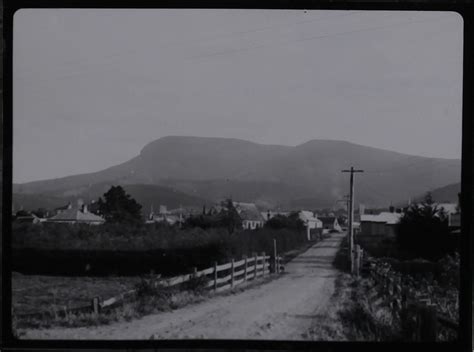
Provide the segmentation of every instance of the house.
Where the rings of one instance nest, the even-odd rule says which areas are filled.
[[[461,227],[461,214],[460,212],[458,213],[448,214],[448,226],[451,228],[456,229]]]
[[[94,200],[93,200],[89,203],[88,208],[89,212],[90,212],[96,215],[100,215],[100,207],[99,203]]]
[[[311,241],[312,234],[322,233],[323,226],[323,222],[312,212],[303,210],[298,213],[299,217],[303,222],[305,225],[307,232],[307,239]]]
[[[151,205],[150,213],[146,222],[147,224],[158,223],[166,223],[170,225],[181,224],[184,222],[183,212],[181,208],[172,211],[168,211],[167,207],[164,205],[160,205],[158,214],[155,214],[153,210],[153,205]]]
[[[450,230],[452,234],[460,234],[461,224],[461,210],[458,204],[452,203],[440,203],[436,205],[440,208],[447,214],[448,220],[448,225]]]
[[[60,207],[54,209],[56,215],[57,215],[64,211],[72,209],[72,204],[70,201],[67,205]]]
[[[396,234],[396,227],[402,215],[401,213],[393,212],[382,212],[376,215],[370,214],[361,214],[360,229],[362,235],[368,235],[381,236],[394,237]]]
[[[54,216],[50,218],[45,221],[47,223],[59,223],[74,224],[81,223],[79,224],[99,225],[104,223],[105,219],[88,211],[87,205],[79,205],[76,209],[68,205],[68,208],[62,210]]]
[[[47,220],[42,218],[41,218],[36,215],[32,213],[27,213],[29,214],[19,215],[21,216],[16,216],[14,220],[15,223],[20,223],[39,224]]]
[[[242,222],[242,227],[245,229],[255,229],[263,227],[265,220],[264,218],[254,203],[233,202],[233,206],[234,206]]]
[[[448,218],[448,225],[452,231],[459,230],[461,225],[461,212],[458,204],[454,203],[436,203],[437,207],[443,210],[447,216]]]
[[[159,214],[155,214],[145,222],[148,224],[155,223],[168,223],[169,225],[180,224],[182,223],[182,218],[176,215]]]
[[[338,232],[342,231],[341,227],[336,216],[324,216],[322,217],[318,217],[319,220],[322,221],[323,227],[323,231],[327,232],[333,230],[338,231]]]
[[[435,203],[436,206],[440,209],[442,209],[449,217],[449,215],[459,213],[459,209],[457,204],[455,203]]]
[[[278,215],[285,216],[287,216],[291,213],[289,212],[277,212],[268,210],[267,212],[261,212],[261,216],[262,216],[265,222],[266,222],[272,218]]]

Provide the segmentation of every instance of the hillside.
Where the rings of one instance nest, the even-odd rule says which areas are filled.
[[[181,207],[197,207],[201,208],[204,205],[211,205],[210,201],[183,193],[167,187],[152,185],[123,185],[125,191],[133,197],[138,203],[142,205],[142,214],[147,216],[153,203],[155,210],[160,205],[167,205],[169,209]],[[48,195],[43,194],[39,195],[35,194],[25,194],[13,193],[13,200],[16,210],[22,205],[24,209],[31,210],[37,209],[40,207],[51,209],[64,205],[70,202],[74,203],[80,198],[87,202],[92,200],[96,200],[106,192],[112,184],[100,183],[84,189],[77,189],[68,191],[64,190],[49,193]]]
[[[365,203],[369,206],[383,205],[456,182],[460,179],[460,160],[432,158],[407,155],[341,141],[323,140],[313,140],[297,146],[266,145],[235,139],[169,136],[147,144],[136,157],[124,163],[98,172],[48,180],[32,182],[14,186],[14,193],[42,193],[56,196],[58,192],[81,192],[98,183],[121,184],[161,185],[174,188],[184,193],[213,201],[230,195],[238,200],[255,201],[268,207],[296,203],[301,203],[308,207],[333,206],[335,201],[348,193],[349,175],[340,171],[352,165],[365,171],[356,175],[356,201]]]
[[[452,184],[442,187],[431,190],[431,194],[434,201],[441,203],[458,203],[458,194],[461,190],[461,183],[460,182]],[[419,201],[423,199],[425,195],[423,194],[416,197],[414,201]]]

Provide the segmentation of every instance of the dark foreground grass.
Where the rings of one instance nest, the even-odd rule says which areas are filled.
[[[13,305],[16,328],[46,328],[54,326],[76,327],[106,324],[117,321],[125,321],[156,312],[165,311],[178,308],[190,303],[198,302],[215,293],[203,290],[201,282],[190,282],[174,288],[160,288],[156,291],[139,276],[123,277],[68,277],[25,275],[14,273],[13,278]],[[90,304],[93,297],[99,297],[105,299],[138,287],[143,289],[136,300],[97,315],[90,313],[71,315],[65,317],[55,316],[54,312],[59,311],[65,306],[75,307]],[[276,278],[272,275],[265,278],[239,285],[232,290],[218,294],[231,294]],[[283,262],[285,263],[318,242],[312,241],[291,251],[285,253]],[[46,316],[39,318],[18,318],[19,314],[41,313],[46,312]]]
[[[19,319],[14,317],[13,322],[13,330],[15,335],[20,338],[24,335],[24,331],[30,329],[46,329],[54,327],[91,327],[110,324],[118,322],[127,322],[151,314],[175,310],[191,304],[196,304],[215,296],[224,296],[236,294],[245,290],[271,281],[279,277],[276,275],[268,275],[255,280],[249,281],[229,290],[217,293],[204,289],[204,282],[198,278],[189,282],[181,287],[155,287],[150,283],[153,282],[142,278],[139,283],[134,287],[138,289],[137,297],[134,300],[109,310],[104,311],[100,314],[90,313],[86,313],[64,316],[66,317],[52,316],[45,318],[37,318]]]
[[[40,313],[46,310],[51,312],[65,306],[75,307],[90,304],[93,297],[101,297],[105,299],[112,297],[120,293],[133,289],[139,282],[140,278],[136,276],[130,277],[75,277],[53,276],[27,275],[22,275],[18,273],[13,273],[12,278],[12,304],[14,312],[25,314]]]

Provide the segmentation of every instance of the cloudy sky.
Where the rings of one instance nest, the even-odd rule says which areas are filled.
[[[137,155],[148,142],[167,135],[213,136],[238,138],[268,144],[297,145],[312,139],[335,139],[417,155],[450,158],[461,158],[462,68],[463,23],[459,14],[444,12],[284,11],[280,10],[159,10],[40,9],[19,11],[14,16],[13,83],[13,182],[23,182],[95,171],[123,162]]]

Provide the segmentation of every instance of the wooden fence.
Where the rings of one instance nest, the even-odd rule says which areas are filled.
[[[430,295],[421,293],[417,291],[413,288],[414,284],[413,279],[404,275],[392,271],[389,265],[382,265],[370,259],[365,259],[361,268],[361,273],[370,276],[375,284],[369,298],[375,305],[380,304],[389,306],[396,317],[399,318],[409,310],[413,313],[416,327],[414,331],[413,339],[421,341],[435,341],[440,327],[452,330],[458,333],[459,329],[459,324],[437,310],[437,304],[432,301]]]
[[[215,262],[213,267],[197,271],[195,267],[192,273],[169,278],[162,278],[158,275],[153,279],[152,284],[155,287],[173,287],[188,283],[192,280],[199,279],[204,280],[206,289],[216,292],[221,292],[235,287],[243,283],[260,278],[264,278],[271,273],[280,273],[282,258],[278,256],[271,257],[262,252],[262,256],[255,255],[251,257],[245,257],[238,261],[231,260],[231,262],[219,265]],[[99,314],[102,310],[113,308],[136,298],[137,289],[133,289],[110,298],[104,300],[99,297],[92,298],[89,305],[74,307],[70,307],[64,306],[53,312],[21,314],[14,314],[18,318],[30,318],[35,317],[40,318],[46,315],[61,317],[67,316],[68,314],[87,313],[94,313]]]

